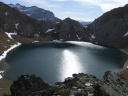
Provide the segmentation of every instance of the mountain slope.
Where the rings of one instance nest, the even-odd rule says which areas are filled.
[[[14,8],[12,8],[2,3],[0,3],[0,25],[1,29],[5,32],[12,32],[17,33],[17,35],[22,37],[29,38],[37,38],[39,41],[41,37],[42,38],[47,38],[44,40],[53,40],[58,39],[56,40],[83,41],[88,41],[97,44],[114,47],[115,48],[127,48],[128,46],[128,5],[126,5],[126,6],[114,9],[104,14],[100,17],[87,26],[85,26],[81,25],[78,21],[73,20],[69,18],[67,18],[62,21],[58,23],[49,22],[47,21],[43,21],[37,20],[26,15],[20,12]],[[18,37],[17,40],[19,39]]]
[[[0,17],[0,25],[1,29],[5,32],[9,32],[17,34],[16,35],[12,37],[16,39],[19,41],[19,36],[26,38],[37,38],[39,41],[41,37],[42,38],[46,40],[52,40],[56,39],[61,40],[63,39],[64,40],[78,41],[83,40],[83,38],[85,35],[85,29],[83,25],[82,25],[77,21],[73,20],[69,18],[68,18],[64,20],[59,23],[55,23],[48,21],[41,21],[30,17],[22,13],[14,8],[12,8],[9,6],[1,2],[0,5],[1,6],[0,9],[1,16]],[[52,31],[54,32],[49,32]],[[21,39],[20,41],[22,41]]]
[[[34,37],[45,36],[45,31],[49,28],[53,26],[53,23],[52,22],[44,21],[39,21],[28,16],[9,6],[1,2],[0,3],[0,25],[1,29],[5,32],[12,32],[17,33],[17,35],[25,37]]]
[[[12,45],[16,44],[16,41],[12,39],[9,38],[1,28],[0,29],[0,55]]]
[[[8,5],[14,8],[27,15],[36,19],[41,20],[47,21],[47,20],[55,22],[57,22],[61,21],[59,18],[55,17],[54,13],[53,15],[53,12],[46,10],[45,10],[41,8],[39,8],[35,6],[28,7],[21,5],[17,3],[16,5],[12,4],[10,4]]]
[[[92,42],[98,42],[99,44],[113,47],[120,48],[128,47],[128,5],[127,5],[123,7],[116,8],[104,14],[100,17],[98,19],[94,20],[95,21],[86,28],[90,38],[91,43]]]
[[[70,41],[79,41],[83,40],[87,41],[85,39],[86,35],[84,26],[82,25],[77,21],[73,20],[69,18],[67,18],[65,19],[56,25],[56,26],[52,31],[51,33],[54,38],[56,39]]]
[[[27,43],[31,43],[39,41],[46,41],[61,40],[80,41],[82,40],[87,41],[85,40],[87,39],[83,38],[85,36],[86,38],[85,29],[83,25],[82,25],[77,21],[73,20],[69,18],[68,18],[64,20],[59,23],[56,23],[48,21],[43,21],[35,19],[24,14],[14,8],[11,7],[1,2],[0,3],[0,54],[1,57],[3,53],[12,46],[19,43],[25,44]]]
[[[17,44],[19,42],[23,44],[26,43],[24,44],[29,43],[31,43],[35,41],[47,41],[52,40],[54,39],[50,36],[47,36],[47,34],[45,34],[45,30],[46,31],[54,25],[52,22],[44,21],[39,21],[30,17],[7,5],[1,2],[0,3],[0,54],[3,54],[3,52],[15,44]]]

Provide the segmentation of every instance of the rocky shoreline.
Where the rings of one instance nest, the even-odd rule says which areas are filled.
[[[104,76],[102,80],[97,79],[95,76],[87,74],[81,73],[77,74],[73,74],[73,76],[71,77],[66,78],[64,82],[58,82],[54,84],[56,85],[49,85],[49,84],[45,82],[39,77],[37,77],[33,75],[22,75],[22,76],[17,79],[19,80],[14,81],[10,88],[11,92],[11,95],[4,94],[6,95],[3,96],[128,96],[128,79],[121,76],[120,74],[109,71],[107,71]]]

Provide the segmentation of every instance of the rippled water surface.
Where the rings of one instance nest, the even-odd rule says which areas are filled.
[[[9,78],[14,80],[18,78],[20,75],[25,74],[34,74],[41,77],[47,82],[53,84],[56,82],[65,80],[64,79],[64,78],[72,76],[72,74],[77,73],[86,73],[94,75],[98,77],[98,78],[102,78],[103,75],[105,71],[111,70],[114,71],[119,71],[121,68],[121,64],[125,57],[124,53],[121,52],[115,49],[103,47],[102,46],[94,45],[90,43],[80,42],[47,42],[43,43],[38,43],[26,45],[22,45],[18,47],[10,52],[9,53],[6,58],[6,62],[8,63],[10,69],[6,70],[5,75]]]

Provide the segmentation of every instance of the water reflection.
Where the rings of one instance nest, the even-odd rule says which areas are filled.
[[[70,77],[73,75],[71,74],[78,73],[79,73],[83,71],[82,66],[79,60],[78,56],[75,56],[77,55],[70,50],[64,50],[62,53],[62,57],[63,57],[61,61],[62,61],[61,65],[62,64],[60,67],[60,73],[59,77],[60,75],[59,79],[62,79],[59,81],[63,81],[65,79],[63,78]]]

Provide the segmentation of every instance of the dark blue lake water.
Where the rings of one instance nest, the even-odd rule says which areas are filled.
[[[25,74],[34,74],[41,77],[47,82],[53,84],[56,82],[65,80],[64,79],[64,78],[72,76],[72,74],[77,73],[85,73],[94,75],[100,79],[101,79],[105,71],[111,70],[114,71],[118,72],[122,68],[123,64],[126,59],[126,55],[122,52],[116,49],[108,48],[84,42],[45,42],[43,43],[37,43],[25,45],[22,45],[14,49],[10,52],[8,54],[5,60],[9,64],[5,64],[9,66],[4,75],[11,79],[16,80],[20,75]]]

